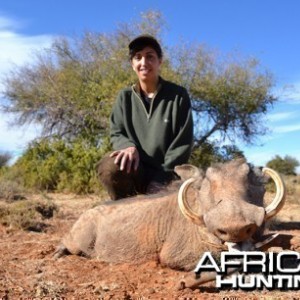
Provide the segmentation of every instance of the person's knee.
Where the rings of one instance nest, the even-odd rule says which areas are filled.
[[[119,165],[114,163],[114,157],[109,157],[109,153],[101,159],[97,165],[97,174],[99,179],[101,183],[105,188],[110,196],[111,200],[116,200],[127,197],[135,195],[140,192],[136,188],[136,182],[137,172],[128,173],[125,171],[121,171]]]

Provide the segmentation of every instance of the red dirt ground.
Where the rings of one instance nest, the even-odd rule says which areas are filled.
[[[67,195],[60,195],[52,194],[47,196],[59,206],[59,212],[51,219],[47,220],[48,227],[46,232],[38,233],[11,229],[0,225],[0,299],[132,299],[238,299],[300,299],[300,291],[253,291],[217,290],[211,283],[195,290],[185,289],[178,292],[174,287],[178,281],[186,273],[163,268],[155,262],[149,262],[142,265],[112,265],[95,260],[71,255],[54,260],[53,254],[61,239],[82,212],[100,202],[100,198],[94,197],[78,197]],[[300,206],[296,204],[285,205],[278,218],[282,225],[283,233],[292,234],[298,236],[300,241]],[[296,248],[298,252],[300,242]],[[43,198],[41,195],[34,198]]]

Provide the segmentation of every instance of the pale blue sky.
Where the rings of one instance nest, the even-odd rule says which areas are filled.
[[[277,154],[282,156],[290,155],[300,160],[300,58],[300,39],[299,35],[300,21],[300,0],[241,0],[145,1],[120,1],[112,0],[108,1],[90,0],[80,1],[58,0],[28,0],[24,1],[10,0],[1,0],[0,5],[0,79],[10,68],[12,62],[19,64],[30,62],[32,50],[48,46],[54,36],[79,34],[86,30],[105,32],[113,32],[119,23],[137,20],[140,13],[150,9],[159,10],[164,16],[168,29],[163,35],[163,42],[167,45],[176,44],[180,41],[202,43],[225,54],[236,50],[246,57],[255,57],[259,59],[262,65],[273,73],[276,79],[275,93],[281,99],[267,116],[266,123],[271,131],[267,136],[260,138],[260,143],[256,146],[239,145],[247,157],[249,161],[259,165],[263,165]],[[19,129],[7,127],[8,116],[0,115],[0,150],[19,154],[25,147],[27,142],[34,137],[36,128],[30,127]]]

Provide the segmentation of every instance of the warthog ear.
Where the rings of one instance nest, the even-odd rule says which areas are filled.
[[[198,168],[192,165],[188,164],[182,164],[184,165],[175,166],[174,170],[176,174],[180,177],[182,181],[186,181],[187,179],[192,178],[203,177],[203,171]]]

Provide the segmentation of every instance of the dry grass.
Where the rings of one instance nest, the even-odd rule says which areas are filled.
[[[11,201],[25,198],[25,190],[18,182],[0,177],[0,199],[5,199],[3,200]]]
[[[287,200],[289,204],[300,204],[300,175],[296,175],[298,176],[283,176],[283,179],[286,187],[287,195]],[[275,193],[275,186],[274,182],[270,179],[266,185],[266,188],[267,192],[271,193]]]
[[[39,232],[44,231],[47,226],[45,220],[53,217],[53,215],[58,209],[57,205],[50,201],[46,201],[24,200],[11,202],[1,201],[0,204],[0,223],[8,227],[13,230],[16,229],[30,230]]]
[[[52,281],[42,281],[38,282],[34,288],[35,288],[35,296],[39,299],[61,299],[60,296],[61,294],[65,292],[66,289],[64,285],[60,285]]]
[[[288,176],[284,177],[285,184],[286,184],[288,199],[289,203],[294,204],[300,204],[300,175],[296,176]]]
[[[292,229],[299,230],[300,228],[300,175],[296,176],[286,176],[283,178],[286,186],[287,194],[285,204],[280,212],[273,218],[267,222],[267,227],[272,230],[294,230]],[[265,197],[268,203],[273,199],[274,195],[274,191],[272,192],[267,192]]]

